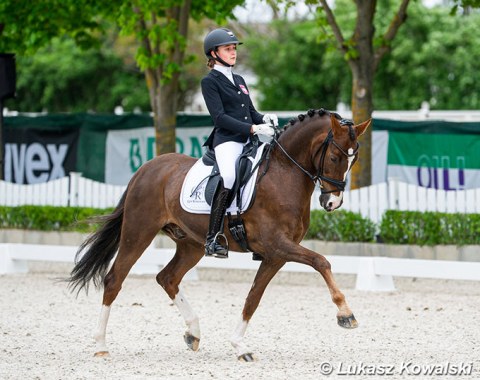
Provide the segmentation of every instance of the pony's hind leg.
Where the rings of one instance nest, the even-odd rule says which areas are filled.
[[[96,343],[96,349],[95,356],[98,357],[110,355],[106,344],[106,330],[110,314],[111,306],[121,289],[122,285],[130,270],[138,259],[149,245],[155,236],[157,231],[152,229],[149,231],[145,229],[141,231],[129,231],[128,228],[124,228],[121,238],[118,254],[112,266],[104,280],[104,289],[102,305],[100,316],[94,336]]]
[[[244,308],[242,313],[242,317],[235,330],[230,340],[232,345],[236,349],[237,358],[241,361],[251,362],[256,360],[255,359],[254,355],[244,342],[244,337],[250,320],[258,306],[261,298],[267,286],[271,280],[284,264],[286,261],[280,260],[265,259],[260,265],[251,288],[245,302]]]
[[[199,347],[200,337],[200,329],[198,317],[190,305],[179,287],[179,285],[186,273],[197,264],[199,260],[203,257],[204,251],[203,245],[196,242],[179,240],[177,243],[177,249],[175,254],[171,261],[165,267],[156,277],[158,283],[167,293],[179,310],[186,324],[187,328],[184,335],[184,339],[188,347],[193,351],[197,351]]]

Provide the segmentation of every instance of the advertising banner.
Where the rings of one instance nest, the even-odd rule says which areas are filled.
[[[155,135],[152,116],[145,114],[107,115],[85,114],[69,114],[65,115],[50,115],[5,117],[4,138],[4,177],[7,182],[30,184],[44,182],[68,175],[71,171],[80,172],[84,177],[111,184],[125,185],[140,166],[155,156]],[[372,134],[372,184],[386,182],[390,178],[428,188],[451,190],[480,188],[480,128],[480,122],[449,122],[434,120],[408,122],[388,119],[374,119]],[[203,144],[213,128],[213,122],[208,114],[181,114],[177,114],[176,151],[199,159],[203,153]],[[289,118],[282,118],[279,125],[284,125]]]
[[[32,184],[41,183],[64,177],[71,171],[75,171],[77,160],[77,144],[79,132],[78,129],[66,129],[62,131],[54,130],[22,129],[18,130],[6,129],[4,139],[4,181],[22,184]]]
[[[374,120],[375,129],[372,136],[372,183],[386,182],[390,178],[394,178],[400,181],[428,188],[447,190],[460,190],[480,188],[480,157],[477,152],[480,148],[480,130],[477,123],[459,123],[436,121],[404,122],[389,120]]]
[[[153,127],[140,128],[125,130],[111,130],[107,131],[105,165],[105,182],[111,184],[126,185],[134,173],[146,162],[155,156],[155,132]],[[185,127],[176,129],[176,151],[199,159],[203,154],[204,150],[202,146],[212,129],[209,125],[205,127]]]
[[[424,134],[389,132],[388,161],[387,177],[396,177],[401,181],[428,188],[447,190],[460,190],[476,188],[480,187],[480,140],[480,136],[476,135],[454,134]]]

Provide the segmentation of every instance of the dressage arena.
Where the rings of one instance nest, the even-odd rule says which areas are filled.
[[[87,297],[83,292],[77,298],[67,291],[65,284],[56,280],[68,274],[69,265],[37,263],[31,266],[29,274],[0,275],[0,379],[9,379],[314,379],[318,379],[329,373],[331,378],[379,378],[387,374],[389,379],[410,378],[432,378],[431,372],[443,378],[480,378],[480,287],[479,282],[396,278],[397,292],[365,292],[354,290],[354,276],[336,275],[337,280],[359,322],[359,329],[345,330],[336,325],[336,309],[319,274],[279,273],[267,289],[247,331],[246,341],[259,361],[252,363],[239,362],[228,340],[240,317],[244,300],[255,274],[251,271],[201,269],[200,280],[183,282],[183,291],[200,318],[202,337],[199,352],[190,351],[183,341],[184,324],[179,312],[156,282],[153,275],[130,275],[113,306],[107,333],[107,342],[111,354],[109,358],[94,358],[94,342],[92,336],[100,311],[102,293],[92,290]]]

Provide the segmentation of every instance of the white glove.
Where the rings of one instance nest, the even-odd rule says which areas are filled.
[[[276,114],[265,114],[262,120],[263,120],[264,123],[270,124],[274,126],[274,127],[278,127],[278,118]]]
[[[252,125],[252,130],[254,134],[259,135],[263,135],[271,137],[272,136],[275,134],[275,131],[273,127],[272,127],[268,124],[259,124],[257,125]]]

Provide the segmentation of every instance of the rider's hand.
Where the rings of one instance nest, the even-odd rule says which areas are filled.
[[[264,123],[273,125],[273,127],[278,127],[278,118],[276,114],[265,114],[263,117],[263,121]]]
[[[275,131],[273,127],[272,128],[270,124],[260,124],[256,125],[252,125],[252,127],[251,129],[254,134],[259,135],[263,135],[271,137],[275,134]]]

